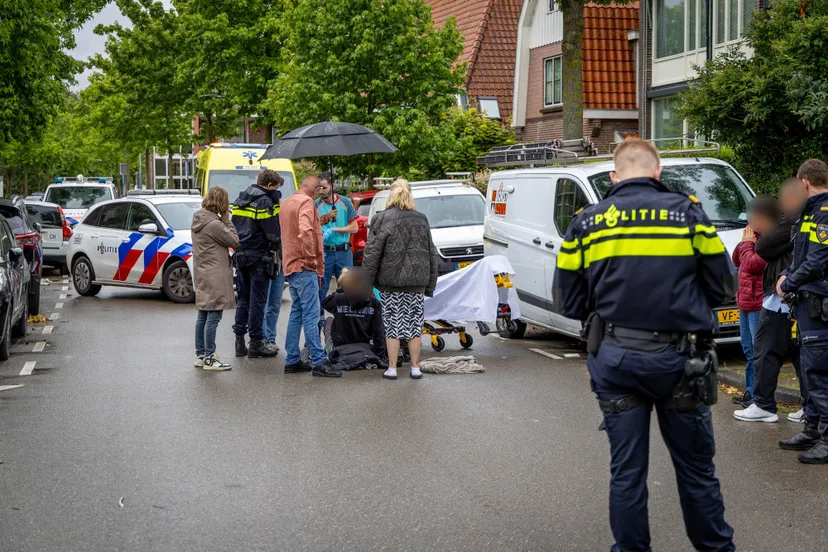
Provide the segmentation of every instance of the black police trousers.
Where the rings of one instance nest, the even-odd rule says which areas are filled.
[[[238,335],[244,335],[249,333],[251,340],[261,340],[263,336],[262,328],[270,281],[260,262],[246,267],[236,269],[236,281],[237,303],[233,332]]]
[[[615,552],[647,552],[651,550],[648,517],[648,493],[647,486],[651,409],[655,405],[661,434],[670,453],[675,470],[686,532],[696,550],[708,552],[734,551],[733,530],[724,519],[724,504],[713,462],[715,447],[710,408],[706,405],[687,412],[664,408],[660,405],[670,397],[681,376],[687,357],[679,354],[673,346],[666,346],[662,352],[641,352],[610,345],[605,340],[597,354],[588,356],[588,365],[592,388],[599,400],[610,401],[632,396],[644,402],[624,411],[603,413],[611,450],[610,523],[615,542],[611,550]]]
[[[808,395],[805,407],[805,414],[809,423],[818,427],[823,438],[828,438],[828,324],[820,319],[815,319],[808,316],[808,304],[799,304],[796,309],[797,329],[801,340],[800,357],[802,376],[802,380],[807,390]]]

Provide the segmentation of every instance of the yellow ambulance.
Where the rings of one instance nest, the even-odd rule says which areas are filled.
[[[295,175],[291,161],[287,159],[274,159],[263,161],[258,160],[266,151],[268,145],[260,144],[216,143],[205,148],[198,153],[196,169],[196,181],[203,197],[211,187],[220,186],[227,189],[231,204],[245,188],[255,184],[259,173],[265,169],[275,170],[285,181],[280,190],[283,199],[293,194],[296,189]]]

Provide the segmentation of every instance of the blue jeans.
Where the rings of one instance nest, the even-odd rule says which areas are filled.
[[[745,388],[752,396],[754,392],[755,365],[754,360],[754,342],[761,314],[761,310],[752,312],[744,312],[740,310],[740,333],[741,345],[746,358],[745,379]]]
[[[285,364],[296,364],[300,362],[299,336],[303,328],[305,335],[305,345],[308,349],[312,365],[317,366],[325,362],[327,358],[321,343],[319,324],[320,316],[319,289],[319,279],[316,272],[304,270],[287,276],[292,302],[285,343],[286,356]]]
[[[280,312],[283,295],[285,278],[283,270],[271,281],[268,292],[263,325],[263,340],[266,342],[275,342],[276,338],[276,331],[278,319]]]
[[[662,404],[671,394],[683,371],[687,357],[679,354],[673,346],[655,353],[633,351],[610,345],[605,341],[596,355],[589,354],[588,363],[592,389],[601,401],[611,401],[633,396],[644,402],[626,410],[603,413],[610,446],[610,526],[616,541],[610,551],[619,552],[650,550],[647,477],[649,456],[651,411],[654,404],[662,437],[670,454],[675,472],[686,532],[695,549],[713,552],[734,551],[733,530],[724,519],[724,504],[713,462],[715,446],[710,406],[703,406],[691,411],[666,410]]]
[[[216,352],[216,344],[215,339],[217,327],[223,315],[223,311],[219,310],[212,311],[198,310],[195,332],[195,338],[196,356],[208,356]]]
[[[349,269],[353,267],[353,255],[351,249],[340,251],[324,251],[325,269],[322,286],[319,291],[320,305],[320,314],[321,312],[321,304],[327,296],[331,278],[334,277],[338,280],[341,275],[343,267]]]

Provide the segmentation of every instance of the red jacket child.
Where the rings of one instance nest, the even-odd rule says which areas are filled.
[[[735,249],[732,256],[733,263],[738,269],[739,288],[736,294],[736,301],[739,309],[743,312],[752,312],[761,310],[763,299],[763,274],[766,262],[755,253],[755,241],[741,241]]]

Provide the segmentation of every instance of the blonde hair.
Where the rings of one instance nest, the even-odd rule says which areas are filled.
[[[660,166],[660,157],[658,151],[652,143],[643,139],[634,137],[630,137],[625,139],[615,150],[613,158],[615,165],[615,172],[623,174],[654,171]]]
[[[387,202],[386,207],[397,207],[402,210],[414,210],[415,206],[411,191],[410,185],[407,180],[400,178],[392,182],[390,194]]]
[[[229,209],[229,198],[227,190],[222,187],[218,186],[209,189],[207,195],[202,202],[202,207],[209,211],[220,215]]]

